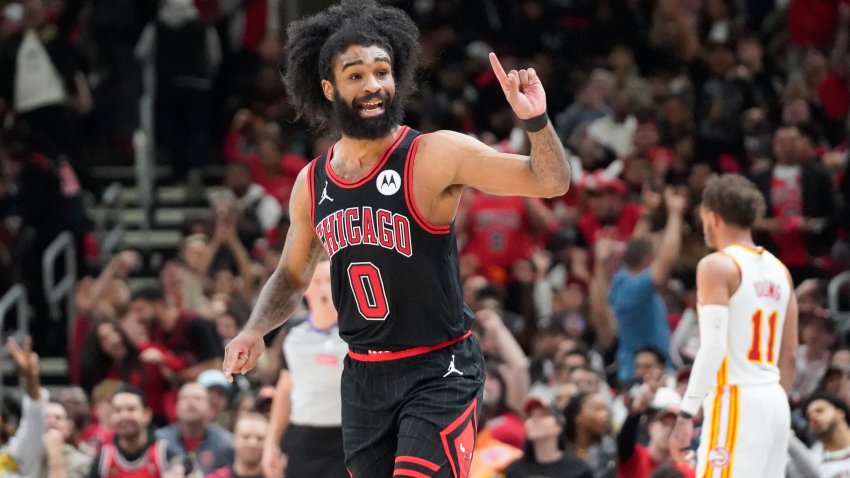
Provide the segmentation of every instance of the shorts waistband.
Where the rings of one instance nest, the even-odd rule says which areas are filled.
[[[348,356],[355,360],[367,362],[374,362],[389,361],[407,358],[423,354],[445,348],[461,341],[467,338],[471,335],[471,331],[468,331],[461,336],[455,338],[435,345],[410,348],[398,351],[388,351],[368,350],[364,353],[356,352],[349,349]]]

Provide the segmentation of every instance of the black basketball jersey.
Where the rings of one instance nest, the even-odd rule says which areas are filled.
[[[331,259],[332,294],[339,316],[340,336],[354,348],[388,351],[435,345],[460,337],[469,330],[472,313],[463,303],[456,240],[453,226],[433,226],[418,212],[412,195],[412,171],[420,132],[402,125],[393,141],[372,168],[360,180],[348,181],[336,175],[329,164],[334,149],[311,162],[308,182],[312,205],[311,220],[317,235]]]

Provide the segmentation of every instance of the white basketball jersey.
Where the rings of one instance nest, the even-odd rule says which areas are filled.
[[[793,291],[787,277],[784,266],[774,255],[760,247],[756,249],[740,245],[732,245],[721,251],[732,258],[740,270],[741,284],[729,300],[729,323],[726,356],[718,372],[716,385],[760,384],[779,382],[779,369],[777,365],[788,302]]]

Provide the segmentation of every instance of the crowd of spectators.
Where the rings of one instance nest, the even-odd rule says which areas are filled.
[[[827,309],[827,283],[850,267],[850,164],[847,158],[850,104],[850,4],[843,0],[440,0],[388,1],[407,10],[420,27],[421,59],[418,90],[407,107],[405,123],[422,131],[459,130],[507,152],[528,153],[527,140],[489,66],[486,54],[495,50],[507,68],[534,67],[546,89],[549,115],[570,155],[573,182],[567,195],[550,200],[498,197],[467,190],[456,217],[465,302],[477,313],[474,327],[489,365],[471,477],[694,477],[693,465],[671,462],[666,444],[699,342],[694,281],[696,264],[706,253],[698,211],[703,186],[712,173],[731,172],[748,176],[764,194],[768,210],[755,226],[756,240],[777,255],[791,270],[800,307],[798,371],[790,398],[795,436],[789,446],[789,477],[835,477],[850,473],[850,352],[846,329]],[[28,386],[18,433],[0,452],[0,470],[41,470],[42,476],[95,476],[120,453],[163,439],[161,467],[173,476],[262,476],[261,457],[276,383],[284,366],[282,346],[286,333],[309,314],[303,307],[282,331],[267,338],[269,351],[254,371],[230,384],[219,375],[223,348],[245,322],[259,289],[275,268],[287,227],[289,193],[300,169],[332,143],[294,121],[278,73],[285,46],[286,13],[318,9],[313,3],[266,0],[0,0],[0,116],[3,132],[0,148],[0,286],[28,283],[34,311],[33,346],[43,356],[68,347],[70,384],[48,405],[28,361],[17,360]],[[121,161],[131,155],[145,66],[155,70],[158,161],[172,165],[176,184],[192,184],[207,164],[225,164],[223,185],[209,200],[210,220],[186,224],[179,250],[159,267],[156,287],[131,288],[129,280],[147,258],[126,250],[101,265],[82,195],[100,189],[90,169],[105,157]],[[64,229],[75,235],[81,270],[73,337],[59,337],[64,329],[51,326],[41,290],[41,252]],[[21,457],[20,435],[41,426],[41,457]],[[4,408],[0,440],[7,441],[15,415]],[[842,290],[838,304],[849,309],[848,290]]]

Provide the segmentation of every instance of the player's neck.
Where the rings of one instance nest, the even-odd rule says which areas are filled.
[[[850,447],[850,427],[838,425],[833,432],[826,435],[823,440],[824,449],[828,451],[838,451]]]
[[[359,139],[344,135],[343,134],[334,149],[334,156],[337,160],[363,167],[377,161],[381,155],[395,139],[400,128],[397,124],[387,135],[377,139]]]
[[[336,311],[327,311],[317,310],[316,313],[312,313],[308,319],[311,327],[316,330],[324,332],[332,328],[337,322]]]
[[[127,453],[133,454],[138,452],[145,448],[148,444],[148,435],[146,430],[142,429],[139,434],[134,437],[117,437],[117,446]]]
[[[590,432],[578,429],[580,430],[576,430],[576,437],[574,445],[577,450],[581,449],[586,450],[596,444],[599,440],[599,438]]]
[[[555,462],[561,459],[563,452],[558,449],[557,437],[538,441],[534,443],[534,455],[537,462],[541,464],[547,464]]]
[[[757,248],[753,240],[751,232],[749,230],[729,229],[722,234],[718,234],[716,244],[717,250],[722,250],[731,245],[741,245],[753,248]]]

